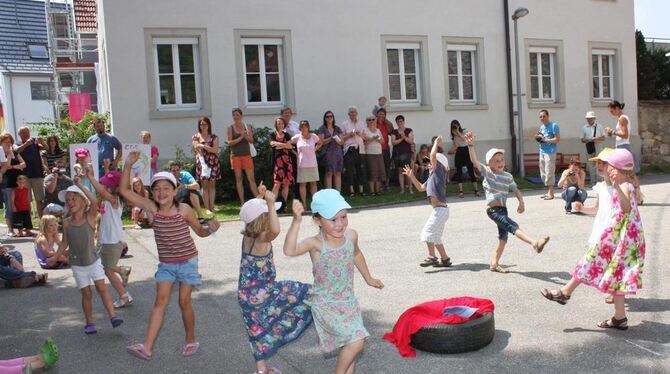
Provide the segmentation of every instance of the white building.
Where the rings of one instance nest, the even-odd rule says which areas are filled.
[[[427,0],[418,2],[402,0],[270,1],[237,2],[156,0],[100,0],[99,5],[99,46],[105,107],[111,110],[114,133],[123,141],[135,141],[141,129],[150,130],[163,158],[174,155],[173,144],[188,147],[198,116],[211,116],[215,133],[225,136],[225,128],[232,122],[230,114],[233,107],[242,107],[247,123],[268,127],[283,105],[293,107],[296,119],[307,119],[317,128],[326,110],[334,110],[338,123],[345,119],[348,105],[358,105],[360,116],[368,115],[380,94],[391,98],[389,117],[404,113],[419,143],[427,143],[435,133],[448,137],[449,122],[454,119],[477,133],[482,154],[489,145],[512,149],[513,104],[514,39],[510,17],[516,6],[528,7],[530,14],[519,20],[523,93],[524,134],[527,153],[538,151],[533,138],[539,124],[536,113],[542,108],[549,109],[551,119],[561,124],[562,139],[558,152],[584,152],[584,145],[578,140],[585,112],[595,109],[600,122],[613,127],[616,121],[608,112],[606,104],[612,99],[627,102],[626,111],[633,120],[632,139],[637,145],[637,97],[633,2],[621,0],[508,1],[504,0]]]

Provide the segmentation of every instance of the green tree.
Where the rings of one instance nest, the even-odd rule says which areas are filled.
[[[644,37],[641,31],[637,30],[636,35],[637,68],[638,88],[638,99],[643,100],[665,100],[670,99],[670,60],[664,55],[669,51],[661,48],[648,49]]]

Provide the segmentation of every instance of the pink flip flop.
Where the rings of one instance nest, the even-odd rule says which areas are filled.
[[[184,343],[184,344],[182,348],[182,356],[187,357],[194,355],[197,352],[199,348],[200,343],[198,342],[193,342],[191,343]]]
[[[131,354],[135,356],[144,360],[149,361],[152,359],[152,355],[150,355],[146,352],[146,348],[143,344],[139,343],[141,344],[136,344],[126,347],[127,351]]]

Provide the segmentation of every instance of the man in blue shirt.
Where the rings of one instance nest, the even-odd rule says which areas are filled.
[[[110,161],[110,170],[117,170],[117,165],[121,157],[121,142],[115,137],[106,133],[104,120],[99,119],[94,123],[96,134],[91,136],[87,141],[87,143],[95,143],[98,147],[98,158],[99,174],[100,176],[104,175],[104,160],[106,159]],[[113,153],[116,149],[116,155]]]
[[[558,124],[549,120],[549,111],[543,108],[539,113],[539,118],[542,124],[535,138],[539,143],[539,166],[541,178],[548,189],[546,194],[542,195],[542,199],[549,200],[554,198],[555,173],[557,146],[560,141],[560,129]]]

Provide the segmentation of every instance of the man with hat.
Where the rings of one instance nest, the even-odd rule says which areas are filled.
[[[604,142],[605,138],[605,132],[603,127],[596,122],[596,114],[592,111],[588,111],[585,116],[587,123],[583,125],[581,135],[581,142],[585,144],[586,147],[587,159],[595,158],[601,148],[600,143]],[[587,167],[590,183],[592,186],[600,179],[596,171],[595,163],[588,163]]]

